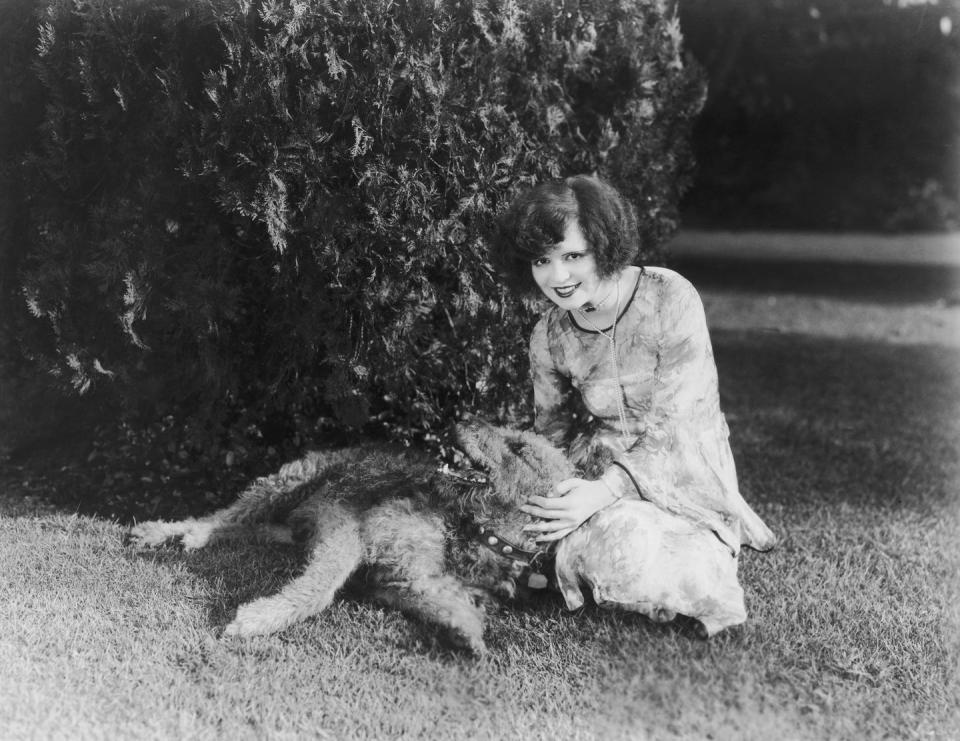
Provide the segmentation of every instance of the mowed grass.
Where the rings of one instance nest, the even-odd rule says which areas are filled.
[[[960,450],[960,350],[957,346],[716,329],[714,343],[743,491],[782,539],[768,555],[744,551],[740,566],[750,614],[748,623],[704,643],[677,627],[653,625],[641,618],[591,609],[568,615],[554,598],[490,616],[487,655],[476,660],[451,651],[428,628],[347,594],[325,614],[271,637],[242,641],[217,637],[238,603],[279,588],[302,565],[296,549],[222,545],[201,553],[136,552],[123,546],[123,528],[114,522],[41,511],[6,492],[6,517],[0,519],[0,738],[424,738],[801,739],[960,738],[960,583]]]

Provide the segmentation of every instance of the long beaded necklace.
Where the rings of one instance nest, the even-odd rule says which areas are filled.
[[[625,445],[629,446],[630,442],[629,438],[624,396],[620,375],[616,341],[616,333],[620,310],[620,280],[618,279],[616,289],[616,305],[612,329],[609,334],[593,323],[583,310],[577,309],[578,313],[587,324],[594,330],[609,341],[611,363],[616,383],[617,396],[616,396],[621,435]]]

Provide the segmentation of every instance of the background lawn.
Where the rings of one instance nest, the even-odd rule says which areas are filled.
[[[8,475],[0,506],[0,689],[0,736],[7,738],[105,737],[170,738],[626,738],[801,739],[960,738],[960,613],[960,507],[960,373],[959,308],[942,303],[885,303],[757,292],[727,293],[707,287],[702,291],[713,331],[723,397],[745,496],[783,539],[769,555],[745,551],[740,566],[750,614],[749,623],[703,643],[682,629],[589,609],[567,615],[555,599],[490,616],[487,656],[475,661],[452,652],[416,623],[347,595],[322,616],[270,637],[241,641],[217,638],[239,602],[274,590],[301,566],[296,549],[222,545],[200,553],[140,553],[124,548],[122,522],[69,514],[25,496],[16,476]]]

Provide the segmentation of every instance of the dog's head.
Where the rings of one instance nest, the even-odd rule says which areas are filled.
[[[472,540],[485,546],[476,555],[475,571],[485,573],[489,571],[498,573],[499,591],[513,595],[520,575],[529,568],[542,575],[544,548],[536,543],[534,533],[522,529],[535,519],[518,508],[532,495],[552,496],[554,484],[575,475],[575,469],[564,454],[540,435],[498,427],[482,422],[459,423],[455,429],[457,446],[463,457],[454,469],[446,467],[439,472],[433,490],[445,509],[456,514]]]
[[[503,513],[512,512],[531,495],[551,496],[553,487],[557,482],[575,475],[575,469],[563,453],[540,435],[499,427],[481,421],[472,421],[456,425],[455,431],[458,447],[465,457],[457,471],[448,472],[445,488],[447,497],[458,502],[466,514],[481,518],[494,518]]]

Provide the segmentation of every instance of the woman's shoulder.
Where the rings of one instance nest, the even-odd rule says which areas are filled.
[[[536,342],[545,342],[548,331],[549,323],[548,310],[541,315],[534,325],[531,335],[531,343]]]
[[[697,290],[689,280],[679,273],[668,268],[652,266],[643,266],[639,285],[655,286],[657,294],[665,301],[682,301],[698,296]]]
[[[642,279],[644,279],[669,286],[684,289],[693,287],[691,282],[681,274],[669,268],[657,266],[644,266],[640,269],[642,273]]]
[[[552,367],[559,370],[563,364],[562,359],[565,355],[564,348],[568,345],[569,319],[567,312],[560,310],[556,307],[550,307],[543,312],[534,327],[529,340],[529,358],[533,367]]]
[[[559,369],[566,366],[564,359],[579,346],[576,336],[580,333],[575,328],[568,312],[555,306],[550,306],[541,315],[534,327],[529,340],[529,350],[531,362],[537,365],[551,365]]]
[[[556,306],[550,306],[543,311],[536,322],[532,331],[530,340],[532,345],[537,344],[545,345],[548,344],[548,337],[556,332],[558,325],[563,313],[558,310]]]
[[[560,331],[567,331],[572,327],[568,311],[561,309],[555,305],[551,304],[543,310],[534,327],[533,333],[545,335],[549,333],[554,333]]]

